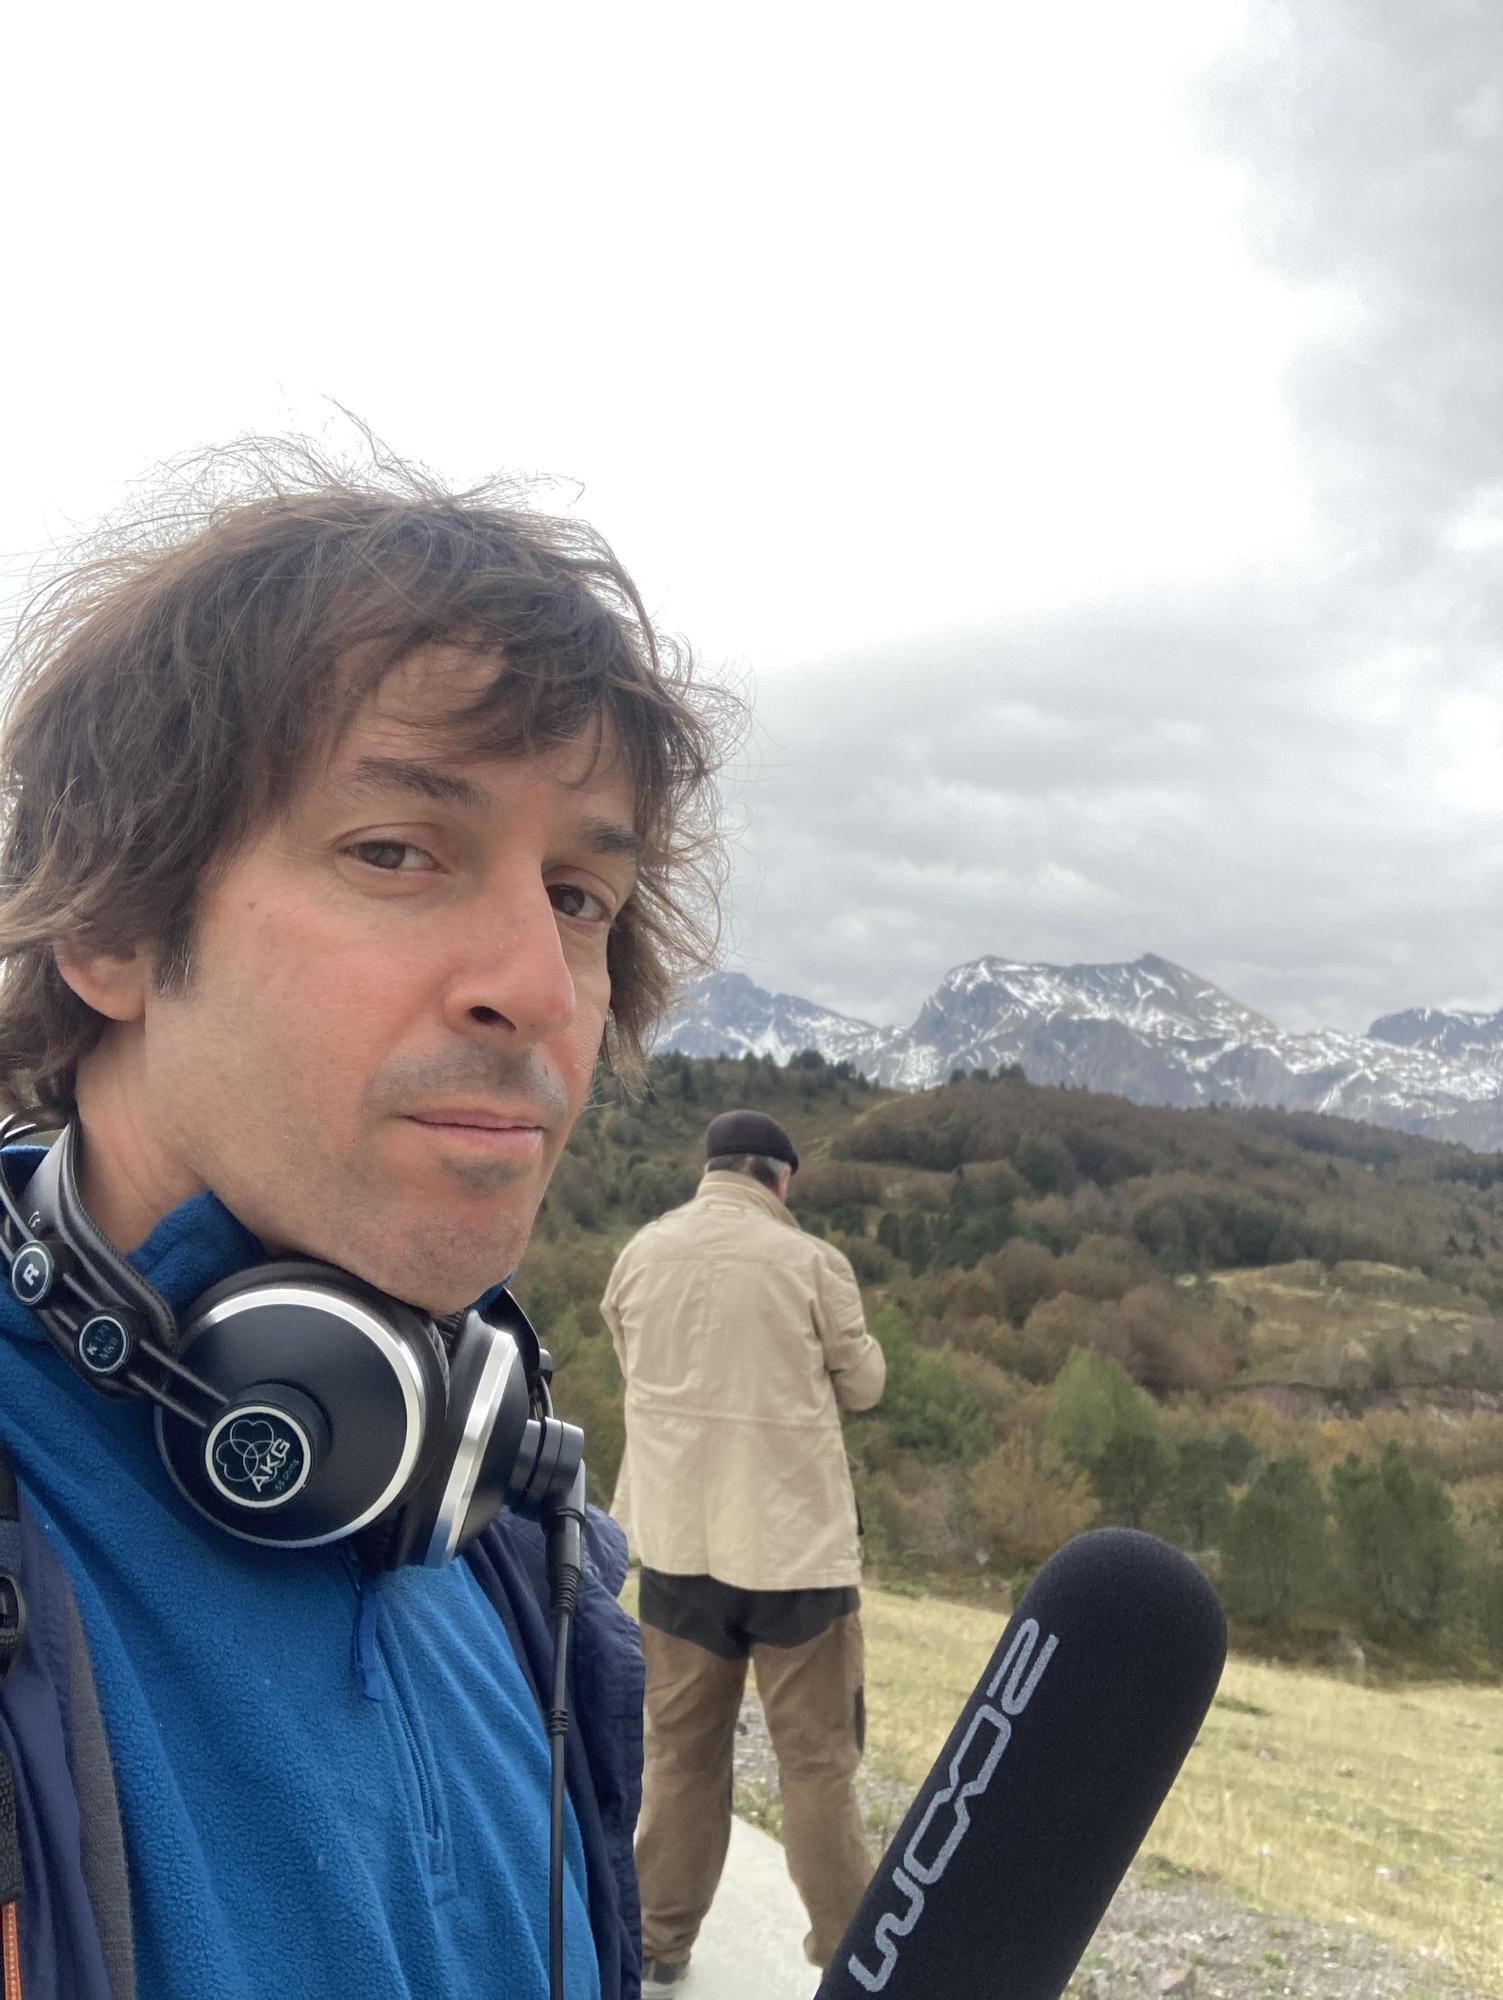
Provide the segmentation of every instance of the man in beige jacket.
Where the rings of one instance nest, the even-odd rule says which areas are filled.
[[[798,1157],[788,1133],[771,1117],[745,1110],[722,1113],[707,1128],[707,1170],[694,1199],[641,1229],[618,1257],[602,1305],[626,1384],[626,1449],[613,1507],[643,1564],[639,1610],[647,1672],[644,1790],[636,1853],[642,1893],[644,1992],[676,1990],[720,1877],[729,1840],[733,1735],[750,1657],[778,1762],[787,1865],[811,1918],[806,1950],[814,1965],[828,1964],[871,1872],[854,1787],[864,1730],[858,1522],[838,1412],[874,1406],[884,1389],[885,1356],[868,1331],[850,1262],[827,1242],[801,1231],[785,1202]]]

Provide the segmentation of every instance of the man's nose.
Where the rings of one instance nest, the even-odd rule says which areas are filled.
[[[471,908],[455,941],[455,971],[446,988],[445,1011],[448,1024],[463,1034],[490,1028],[509,1042],[529,1047],[566,1028],[575,1011],[576,993],[557,919],[546,885],[537,882],[524,891],[496,895],[481,909]]]

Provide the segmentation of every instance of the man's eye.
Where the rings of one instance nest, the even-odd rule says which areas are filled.
[[[351,844],[345,851],[363,864],[384,872],[424,872],[434,867],[432,857],[423,849],[412,843],[391,839],[371,839]]]
[[[557,910],[563,915],[583,921],[610,923],[612,913],[603,900],[577,884],[565,882],[551,885],[549,893]]]

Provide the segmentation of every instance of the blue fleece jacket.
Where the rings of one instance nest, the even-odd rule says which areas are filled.
[[[69,1573],[89,1647],[115,1771],[130,1870],[138,1988],[143,2000],[263,2000],[271,1992],[315,2000],[541,2000],[547,1991],[547,1749],[542,1720],[502,1624],[466,1563],[361,1581],[339,1548],[276,1552],[237,1542],[193,1513],[164,1472],[144,1405],[107,1403],[73,1375],[3,1285],[0,1289],[0,1427],[42,1529]],[[208,1286],[260,1257],[259,1247],[211,1195],[187,1201],[161,1222],[132,1260],[179,1311]],[[569,1812],[565,1920],[568,2000],[596,2000],[599,1988],[579,1836]]]

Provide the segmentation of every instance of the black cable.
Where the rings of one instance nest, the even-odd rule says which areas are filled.
[[[549,1866],[549,2000],[565,2000],[563,1947],[564,1841],[566,1786],[566,1740],[569,1721],[567,1680],[569,1639],[582,1571],[582,1535],[585,1517],[585,1468],[581,1461],[567,1496],[546,1514],[547,1559],[554,1630],[554,1668],[550,1703],[545,1713],[551,1763]]]
[[[567,1657],[572,1618],[570,1612],[560,1612],[554,1624],[554,1677],[552,1703],[546,1717],[550,1739],[551,1779],[549,1861],[549,1914],[550,2000],[565,2000],[563,1942],[564,1846],[566,1783],[567,1685]]]

